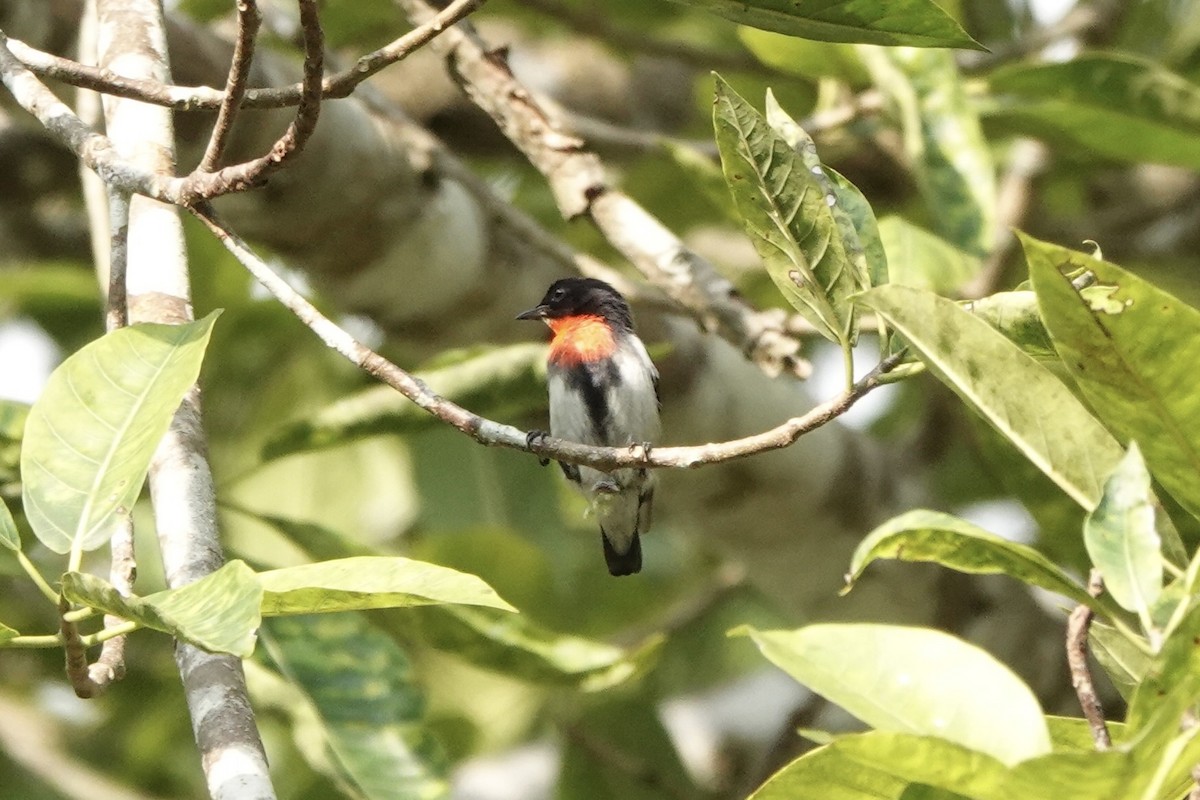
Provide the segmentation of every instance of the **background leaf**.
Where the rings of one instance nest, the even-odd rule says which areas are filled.
[[[419,371],[415,375],[441,395],[490,418],[499,419],[511,418],[545,406],[545,344],[518,344],[475,351],[451,363]],[[442,423],[388,386],[373,386],[344,397],[304,418],[286,423],[270,434],[262,449],[262,459],[268,460],[303,451],[346,444],[365,437],[384,434],[398,435],[432,428]]]
[[[967,99],[953,54],[948,51],[922,50],[911,48],[889,48],[859,47],[859,52],[881,91],[888,98],[900,122],[906,153],[936,229],[950,242],[968,252],[981,256],[991,249],[995,232],[995,171],[989,146],[983,135],[977,114]]]
[[[906,287],[894,286],[878,287],[863,295],[860,302],[874,309],[908,341],[928,368],[1024,453],[1040,469],[1087,511],[1099,500],[1103,481],[1123,455],[1121,447],[1060,380],[994,329],[947,299]]]
[[[1050,752],[1049,733],[1039,705],[1030,688],[989,654],[950,635],[930,629],[866,624],[820,624],[789,631],[760,631],[746,627],[737,630],[750,636],[767,658],[802,683],[878,730],[937,736],[1010,764]],[[929,664],[938,664],[938,670],[930,671]],[[978,691],[980,686],[988,686],[987,693]]]
[[[62,575],[62,590],[67,599],[172,635],[179,639],[213,652],[224,652],[243,657],[249,656],[254,651],[255,635],[261,620],[259,609],[262,602],[262,589],[253,571],[241,561],[235,560],[201,579],[178,589],[170,589],[143,597],[121,596],[109,582],[85,573],[69,572]]]
[[[1200,132],[1200,86],[1149,61],[1115,53],[1085,53],[1063,63],[1017,63],[996,72],[989,80],[993,92],[1004,95],[988,112],[1006,128],[1119,161],[1153,162],[1200,169],[1200,149],[1195,145]]]
[[[1191,513],[1200,516],[1200,394],[1193,364],[1200,363],[1200,312],[1137,276],[1104,261],[1022,235],[1021,240],[1043,318],[1061,358],[1097,415],[1123,440],[1138,440],[1154,477]],[[1084,269],[1093,273],[1099,283],[1081,295],[1062,274]]]
[[[886,3],[857,3],[835,2],[800,4],[786,0],[746,0],[742,2],[727,0],[673,0],[680,3],[704,9],[737,23],[788,35],[828,42],[860,42],[887,45],[908,45],[920,47],[958,47],[980,49],[979,45],[948,15],[931,0],[890,0]]]
[[[141,491],[151,458],[186,391],[195,383],[217,311],[201,320],[183,325],[141,324],[119,329],[84,347],[57,367],[29,414],[24,433],[21,462],[25,514],[37,538],[56,553],[94,549],[107,542],[114,530],[113,515],[128,514]]]
[[[1104,578],[1105,588],[1122,607],[1138,613],[1146,627],[1150,627],[1150,611],[1162,591],[1162,544],[1155,528],[1155,516],[1150,478],[1136,443],[1131,443],[1128,451],[1106,483],[1101,501],[1085,521],[1084,536],[1089,556]]]
[[[281,672],[311,703],[341,781],[351,787],[354,794],[370,800],[422,800],[444,796],[446,788],[437,752],[424,729],[424,701],[407,657],[385,634],[375,629],[358,613],[278,618],[265,621],[261,637],[269,666]]]
[[[262,613],[269,616],[449,603],[483,606],[509,611],[516,611],[478,577],[442,566],[400,557],[359,556],[262,572],[257,577],[264,591]]]
[[[943,294],[953,294],[978,274],[982,265],[981,259],[955,246],[938,236],[899,216],[889,215],[879,220],[879,235],[888,259],[889,282]]]

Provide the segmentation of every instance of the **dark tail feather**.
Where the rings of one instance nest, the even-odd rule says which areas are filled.
[[[613,547],[602,527],[601,531],[604,554],[610,574],[614,576],[622,576],[634,574],[640,572],[642,565],[642,552],[638,532],[634,533],[628,549],[624,554],[618,553]]]

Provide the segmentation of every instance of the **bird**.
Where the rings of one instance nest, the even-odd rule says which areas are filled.
[[[537,306],[516,316],[518,320],[542,320],[554,332],[547,356],[550,432],[553,437],[595,446],[641,446],[647,449],[660,433],[658,373],[635,329],[628,302],[612,285],[598,279],[570,277],[554,281]],[[586,496],[599,522],[604,556],[611,576],[638,574],[642,566],[641,535],[647,533],[651,523],[655,486],[653,473],[643,468],[622,468],[610,472],[559,462],[564,476]],[[530,442],[545,432],[530,432]]]

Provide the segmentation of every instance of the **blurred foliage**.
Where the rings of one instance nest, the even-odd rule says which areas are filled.
[[[270,621],[247,669],[280,798],[437,797],[460,763],[524,744],[551,746],[561,758],[555,797],[744,797],[787,760],[740,753],[725,730],[698,772],[662,720],[661,703],[724,687],[765,665],[748,641],[725,633],[746,624],[771,659],[881,730],[840,738],[785,767],[753,794],[754,798],[1177,797],[1200,747],[1177,723],[1197,695],[1195,565],[1183,575],[1153,573],[1147,565],[1177,560],[1170,531],[1176,528],[1191,553],[1200,541],[1194,361],[1199,293],[1196,226],[1200,160],[1200,0],[1128,2],[1055,58],[1042,57],[1032,5],[999,0],[905,1],[898,29],[880,31],[880,19],[831,19],[868,32],[821,42],[780,34],[775,0],[740,3],[564,0],[486,4],[479,20],[515,31],[514,53],[592,38],[629,73],[610,139],[595,138],[616,182],[723,269],[752,303],[786,309],[788,271],[831,254],[815,299],[850,317],[849,256],[834,254],[849,232],[826,203],[847,204],[862,250],[878,245],[868,307],[890,322],[932,374],[906,384],[870,430],[874,440],[921,463],[929,507],[958,512],[983,501],[1009,508],[1006,530],[989,530],[938,511],[875,531],[853,570],[885,557],[936,562],[969,573],[1002,573],[1086,599],[1071,573],[1127,571],[1146,592],[1099,602],[1092,648],[1132,710],[1119,753],[1093,754],[1081,723],[1029,711],[1027,688],[987,656],[943,635],[888,628],[799,628],[798,610],[775,607],[741,574],[663,516],[645,543],[646,571],[618,582],[605,575],[595,523],[556,470],[520,453],[482,448],[370,383],[255,287],[246,272],[199,226],[186,224],[197,315],[223,308],[201,373],[208,437],[229,553],[265,570],[353,556],[406,556],[479,576],[522,614],[457,607],[402,608]],[[128,678],[89,706],[70,697],[56,650],[0,650],[1,699],[37,715],[54,735],[43,748],[48,764],[80,763],[152,797],[196,797],[205,792],[168,638],[151,633],[131,638]],[[34,323],[63,355],[74,354],[103,331],[96,279],[86,264],[18,255],[0,266],[0,319]],[[541,345],[481,346],[412,365],[431,385],[481,414],[525,428],[545,426]],[[724,184],[712,129],[713,77],[718,65],[752,135],[726,136],[721,153],[760,166],[756,199],[792,198],[821,219],[783,220],[793,205],[776,203],[770,222],[798,243],[770,280],[741,229],[749,201],[734,203]],[[616,263],[615,253],[590,226],[563,221],[540,175],[509,152],[463,152],[507,198],[575,246]],[[329,47],[343,64],[409,29],[392,0],[333,0],[320,5]],[[21,500],[19,449],[28,405],[0,399],[0,497],[11,507],[27,558],[55,581],[64,563],[33,536]],[[1015,700],[971,713],[948,735],[931,716],[954,663],[980,665]],[[55,612],[4,549],[0,554],[0,621],[26,634],[54,631]],[[1032,136],[1049,152],[1021,217],[1008,219],[1002,195],[1015,145]],[[0,748],[0,798],[60,798],[44,775]],[[864,46],[850,41],[909,41],[914,21],[935,20],[938,36],[983,43],[992,53]],[[143,598],[163,588],[147,499],[135,505]],[[1093,562],[1084,545],[1085,518],[1124,491],[1134,499],[1103,520],[1111,547]],[[1122,290],[1115,305],[1075,288],[1061,275],[1067,262]],[[202,24],[227,25],[228,0],[182,0],[178,7]],[[295,27],[294,3],[262,1],[277,48]],[[1025,255],[996,248],[996,220],[1028,230]],[[678,73],[645,68],[669,43],[691,47]],[[1138,441],[1147,463],[1111,474],[1128,442]],[[1045,244],[1100,239],[1103,258]],[[864,225],[847,188],[857,188],[880,223]],[[891,683],[902,675],[920,675],[925,699]],[[1035,523],[1031,541],[1016,546],[999,538],[1020,536],[1025,512]],[[1045,755],[1014,767],[1006,762],[1025,747]],[[961,295],[984,280],[987,296],[968,306]],[[823,163],[837,188],[808,178]],[[1029,713],[1016,722],[995,720],[1016,705]],[[815,147],[784,130],[790,115]],[[791,724],[758,737],[790,741]],[[812,17],[786,24],[814,35]],[[83,566],[105,575],[102,552]],[[883,1],[828,6],[855,6],[882,13]],[[0,368],[24,370],[20,353]],[[930,665],[931,640],[945,657]]]

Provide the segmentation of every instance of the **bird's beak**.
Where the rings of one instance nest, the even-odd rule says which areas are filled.
[[[531,320],[544,319],[548,308],[544,305],[540,305],[534,308],[517,315],[516,320]]]

